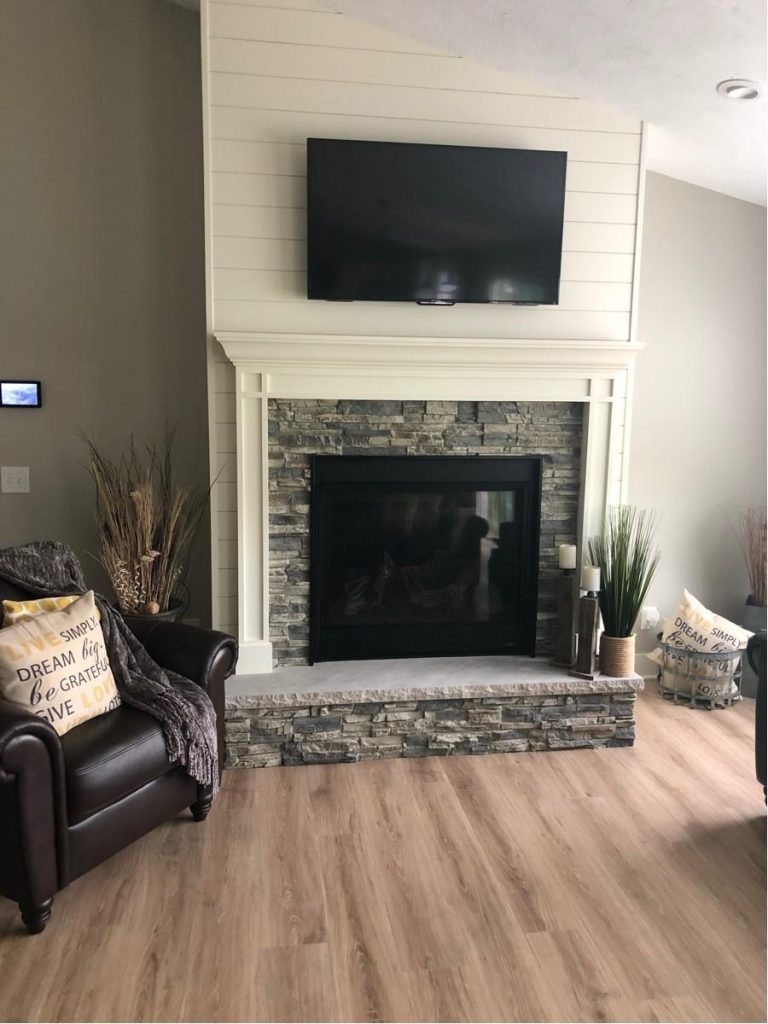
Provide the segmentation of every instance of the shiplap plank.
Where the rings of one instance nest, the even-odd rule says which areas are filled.
[[[344,81],[377,84],[403,85],[437,90],[545,96],[569,99],[563,92],[520,79],[508,73],[484,66],[457,55],[434,53],[409,53],[381,50],[361,50],[347,49],[341,52],[338,47],[306,46],[296,47],[289,43],[269,42],[247,39],[211,38],[209,50],[209,63],[212,72],[268,75],[330,81]]]
[[[212,262],[214,267],[302,271],[306,269],[306,242],[278,239],[222,237],[214,237],[212,241]]]
[[[601,193],[575,193],[566,193],[564,221],[580,222],[634,224],[636,215],[636,197]]]
[[[306,146],[303,141],[297,143],[253,141],[235,141],[214,139],[211,148],[211,171],[216,172],[236,172],[257,173],[271,175],[289,175],[306,176]]]
[[[237,450],[236,445],[236,428],[234,423],[229,423],[217,422],[215,425],[215,441],[217,453],[221,455],[235,455]],[[218,480],[223,483],[226,482],[222,474]]]
[[[212,155],[212,172],[276,176],[285,175],[303,179],[306,175],[306,146],[300,143],[252,142],[219,140],[214,143]],[[637,189],[637,168],[630,164],[618,164],[568,160],[565,187],[570,191],[581,191],[626,194],[635,194]]]
[[[302,208],[306,208],[306,178],[302,177],[255,174],[234,174],[222,172],[215,172],[211,175],[212,197],[214,203],[233,203],[241,205],[272,206]]]
[[[306,244],[302,241],[252,238],[214,237],[212,261],[215,268],[266,270],[306,271]],[[563,257],[561,278],[565,281],[579,281],[632,282],[633,258],[631,254],[590,253],[566,253]]]
[[[209,6],[209,34],[213,37],[275,41],[310,47],[322,46],[390,52],[401,52],[421,54],[437,54],[445,51],[436,50],[411,39],[331,11],[284,10],[225,3],[216,3]]]
[[[237,508],[237,493],[236,484],[232,482],[219,481],[216,483],[218,507],[220,511],[227,511],[236,512]]]
[[[304,242],[306,238],[306,222],[305,211],[294,209],[222,205],[214,209],[214,228],[220,237],[235,237]],[[634,252],[635,228],[634,224],[592,223],[564,223],[563,246],[564,251],[617,253],[630,254]]]
[[[237,462],[235,454],[227,454],[220,452],[216,452],[217,464],[217,472],[219,473],[218,480],[222,483],[236,483],[237,479]]]
[[[236,421],[236,401],[234,393],[215,393],[215,400],[212,411],[212,418],[214,423],[230,423],[234,424]]]
[[[534,96],[507,95],[426,89],[400,85],[385,85],[213,73],[210,78],[212,104],[217,106],[280,110],[295,110],[311,113],[363,116],[403,120],[429,120],[478,124],[639,134],[640,122],[621,113],[610,113],[577,100]]]
[[[620,253],[633,254],[635,245],[635,224],[591,223],[565,223],[563,233],[563,251]]]
[[[566,190],[577,191],[637,195],[638,174],[637,166],[631,164],[618,164],[568,160],[566,175]]]
[[[217,234],[225,236],[293,240],[300,241],[306,239],[306,215],[303,209],[230,205],[221,205],[214,208],[214,228]],[[634,249],[635,227],[633,223],[615,223],[607,221],[599,223],[579,221],[564,223],[563,250],[633,253]]]
[[[571,282],[619,282],[631,284],[634,258],[632,254],[611,253],[570,252],[564,251],[562,259],[561,280]]]
[[[567,151],[571,160],[624,163],[637,165],[641,136],[632,134],[492,125],[430,119],[410,120],[390,117],[307,112],[292,110],[258,110],[246,108],[211,106],[211,132],[214,140],[249,141],[271,141],[305,143],[308,137],[490,146]]]
[[[214,273],[213,295],[216,301],[222,300],[295,302],[303,305],[306,301],[306,274],[302,272],[271,270],[217,269]],[[572,283],[563,281],[561,285],[559,306],[560,310],[596,310],[612,312],[628,312],[630,308],[631,288],[628,284],[612,282],[605,283],[583,282]]]
[[[223,363],[216,363],[214,367],[213,380],[214,393],[221,393],[234,395],[236,387],[235,382],[235,370],[231,363],[227,361]]]
[[[225,567],[219,566],[218,572],[219,590],[219,601],[231,598],[237,599],[238,585],[238,577],[236,567]]]
[[[629,314],[621,312],[591,311],[567,311],[560,307],[524,307],[459,305],[454,307],[427,307],[404,303],[341,303],[258,301],[254,302],[217,299],[215,305],[217,331],[275,331],[283,333],[353,334],[414,335],[456,337],[498,337],[617,341],[629,338]]]
[[[306,212],[300,209],[244,206],[223,204],[213,207],[214,232],[227,236],[250,237],[278,239],[306,239]]]
[[[289,10],[313,12],[322,11],[336,13],[341,13],[342,9],[340,3],[335,0],[237,0],[237,4],[260,8],[275,8]],[[208,0],[209,5],[229,2],[229,0]]]
[[[237,569],[237,541],[220,541],[218,542],[219,560],[219,569]]]
[[[306,209],[306,178],[255,174],[233,174],[222,172],[216,172],[211,175],[213,203],[217,204],[230,203],[242,206],[281,207]],[[602,223],[635,223],[636,199],[635,195],[593,192],[567,192],[565,199],[565,220],[572,221]]]
[[[219,597],[215,611],[218,622],[237,622],[237,596],[228,596],[226,597]],[[237,580],[235,576],[234,585],[234,592],[236,595]]]
[[[237,541],[237,514],[236,510],[222,510],[218,511],[216,516],[217,524],[217,535],[220,541]]]

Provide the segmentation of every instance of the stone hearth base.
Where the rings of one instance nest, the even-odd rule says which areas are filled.
[[[228,767],[258,767],[360,761],[374,758],[558,750],[582,747],[632,746],[635,734],[634,708],[636,692],[643,684],[639,676],[617,679],[598,676],[587,683],[539,661],[523,658],[405,659],[392,662],[351,662],[283,670],[263,676],[239,677],[229,688],[226,713],[227,759]]]

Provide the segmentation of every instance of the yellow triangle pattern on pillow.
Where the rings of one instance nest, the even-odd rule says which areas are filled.
[[[66,595],[21,601],[3,600],[3,606],[4,616],[3,625],[8,626],[44,613],[62,610],[78,600],[81,595]],[[100,620],[100,613],[96,613]]]

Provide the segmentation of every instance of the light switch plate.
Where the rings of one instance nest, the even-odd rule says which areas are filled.
[[[4,493],[30,493],[30,478],[29,467],[23,466],[2,466],[0,469],[0,490]]]

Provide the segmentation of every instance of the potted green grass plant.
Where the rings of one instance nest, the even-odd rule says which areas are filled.
[[[629,675],[634,671],[635,651],[635,624],[660,561],[660,554],[654,543],[656,520],[652,512],[626,505],[610,508],[601,534],[588,540],[588,555],[592,564],[599,567],[601,572],[601,589],[599,593],[599,603],[604,629],[600,642],[600,669],[603,674],[615,677]]]

